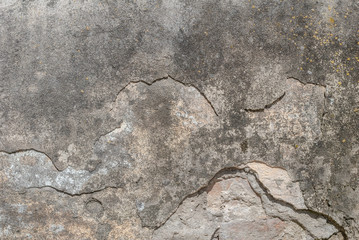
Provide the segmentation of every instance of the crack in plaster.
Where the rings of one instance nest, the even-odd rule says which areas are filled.
[[[319,87],[323,87],[326,88],[326,85],[324,84],[309,82],[305,82],[297,78],[293,77],[289,76],[291,77],[287,77],[287,79],[291,79],[295,80],[304,85],[314,85]]]
[[[229,178],[237,177],[234,174],[238,173],[245,174],[250,186],[254,192],[261,200],[263,206],[268,215],[279,218],[284,221],[291,221],[297,224],[311,236],[315,239],[323,238],[323,236],[317,237],[322,234],[329,234],[327,233],[321,233],[321,226],[316,226],[312,222],[320,224],[318,218],[324,224],[329,224],[334,229],[328,238],[334,234],[338,233],[342,233],[344,239],[348,239],[343,227],[331,217],[329,215],[308,209],[299,209],[291,203],[275,197],[271,194],[271,192],[261,181],[258,173],[247,165],[239,167],[232,167],[224,168],[217,172],[207,183],[207,184],[201,187],[195,192],[184,197],[173,212],[169,215],[167,219],[153,230],[158,230],[165,225],[178,210],[183,203],[188,199],[196,197],[205,192],[210,192],[214,184],[224,179],[220,179],[220,178],[229,174]],[[212,235],[212,238],[218,232],[219,228],[218,226]],[[282,215],[281,217],[282,211],[287,211],[288,216]],[[269,208],[271,205],[273,209],[278,208],[276,212]],[[258,161],[253,163],[259,163]],[[270,211],[274,211],[271,214]],[[267,167],[274,168],[269,166]],[[276,205],[276,207],[272,206]]]
[[[253,109],[248,108],[244,109],[247,112],[263,112],[265,110],[270,108],[276,104],[283,99],[286,94],[285,91],[284,93],[272,102],[268,104],[266,104],[263,108]]]
[[[150,86],[156,83],[157,82],[165,80],[171,80],[181,84],[182,85],[186,87],[191,87],[197,90],[200,94],[207,102],[211,107],[216,116],[219,116],[212,103],[207,97],[198,87],[191,83],[186,83],[176,79],[173,77],[169,75],[166,76],[161,78],[156,79],[153,81],[149,83],[149,82],[143,80],[133,81],[128,82],[124,87],[120,89],[116,96],[115,100],[113,101],[113,105],[117,100],[117,99],[121,92],[125,90],[126,88],[132,84],[143,83],[147,85],[148,86]],[[113,106],[110,110],[110,113],[113,109]]]

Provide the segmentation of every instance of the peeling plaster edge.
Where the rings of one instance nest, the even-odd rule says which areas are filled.
[[[128,82],[125,86],[120,89],[116,95],[116,96],[113,102],[112,101],[112,106],[110,109],[110,113],[113,109],[113,106],[116,102],[121,92],[131,85],[134,84],[142,83],[148,85],[146,86],[150,86],[156,83],[157,82],[165,80],[171,80],[180,84],[186,87],[191,87],[197,90],[197,91],[207,102],[210,106],[217,117],[219,116],[212,103],[207,97],[198,87],[191,83],[186,83],[176,79],[173,77],[169,75],[167,75],[167,76],[153,80],[152,82],[148,82],[143,80],[132,81]]]
[[[259,186],[266,196],[270,201],[292,209],[295,213],[302,213],[306,214],[312,218],[322,217],[338,231],[332,234],[342,233],[344,240],[348,240],[348,237],[346,233],[344,228],[330,216],[326,214],[309,209],[298,209],[292,204],[283,200],[275,198],[263,184],[259,179],[257,172],[248,166],[247,165],[249,162],[247,164],[236,167],[229,167],[223,168],[216,173],[207,183],[199,188],[194,192],[186,196],[182,199],[174,210],[163,222],[158,225],[154,227],[145,225],[141,218],[142,227],[153,229],[154,231],[162,227],[177,211],[184,201],[188,199],[199,195],[211,188],[217,181],[221,176],[228,174],[241,172],[242,173],[244,172],[248,175],[254,177]],[[304,226],[293,219],[292,221],[299,225],[304,230],[316,239],[316,237],[311,233]],[[254,162],[261,163],[266,165],[272,168],[277,168],[260,161],[251,161]],[[252,190],[257,194],[258,194],[256,190]],[[284,169],[283,167],[279,169]],[[253,186],[249,183],[251,187]]]

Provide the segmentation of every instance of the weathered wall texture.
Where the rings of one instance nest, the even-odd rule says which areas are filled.
[[[0,239],[241,239],[245,240],[270,239],[359,239],[359,71],[359,1],[321,0],[317,1],[255,0],[152,0],[0,0]]]

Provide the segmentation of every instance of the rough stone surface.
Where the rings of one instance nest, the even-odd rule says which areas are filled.
[[[234,170],[222,173],[220,177],[213,179],[211,183],[204,189],[189,198],[184,200],[181,205],[165,224],[160,228],[154,232],[154,239],[254,239],[323,239],[328,238],[338,231],[326,218],[317,213],[305,211],[297,211],[290,202],[280,201],[276,200],[288,198],[288,193],[285,189],[282,193],[278,192],[274,196],[265,187],[260,185],[263,172],[259,173],[256,178],[255,173],[249,171],[249,168],[244,171]],[[271,175],[264,171],[265,180],[270,189],[279,182],[283,180],[278,176],[276,171],[283,171],[285,170],[274,169]],[[258,169],[264,169],[268,167],[261,163],[250,163],[251,170]],[[303,196],[291,196],[290,201],[296,200],[301,201]],[[283,181],[281,185],[286,185]]]
[[[325,239],[359,239],[358,161],[359,157],[359,27],[359,3],[353,0],[307,1],[254,0],[194,1],[184,0],[162,1],[128,0],[1,0],[0,5],[0,239]]]

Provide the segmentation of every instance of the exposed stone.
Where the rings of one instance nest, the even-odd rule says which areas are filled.
[[[207,233],[215,232],[218,239],[323,239],[328,238],[338,231],[335,226],[328,222],[326,218],[320,214],[307,211],[298,211],[289,204],[299,202],[303,200],[300,189],[297,196],[292,195],[289,199],[288,189],[284,188],[282,192],[274,193],[260,186],[260,184],[267,185],[271,190],[272,186],[277,186],[278,181],[283,180],[282,185],[290,185],[294,183],[288,176],[285,170],[269,167],[264,164],[258,163],[251,163],[247,165],[253,170],[258,171],[257,178],[253,173],[249,173],[239,170],[232,170],[232,172],[221,174],[220,177],[213,179],[209,185],[193,196],[186,199],[166,223],[160,228],[154,232],[154,239],[211,239],[214,237]],[[271,169],[272,173],[282,173],[269,175],[264,169],[266,170]],[[260,181],[264,179],[265,184]],[[288,202],[283,199],[288,198]]]
[[[306,208],[302,194],[298,183],[294,183],[286,171],[282,169],[278,168],[273,168],[261,163],[252,162],[247,165],[256,172],[260,181],[273,197],[277,198],[292,204],[295,208],[300,209],[304,209]]]

